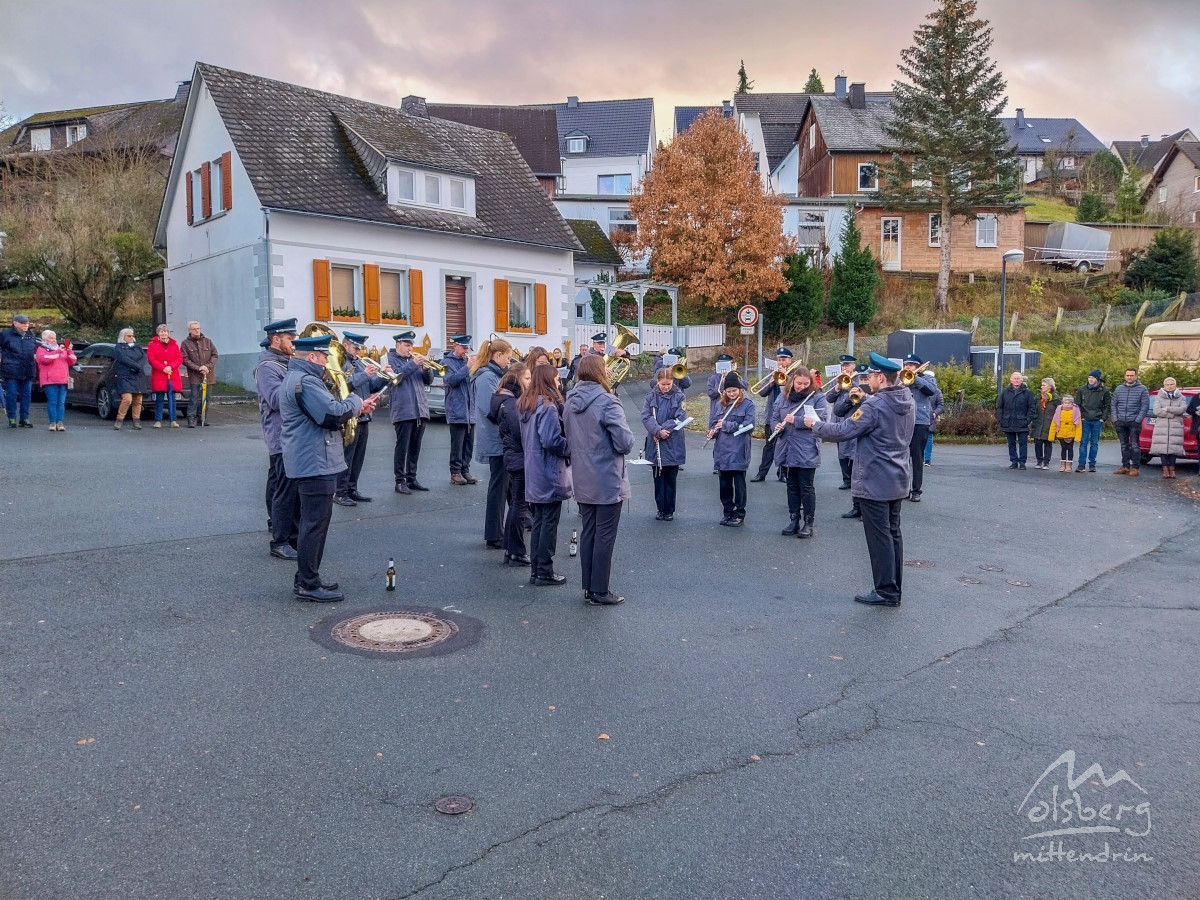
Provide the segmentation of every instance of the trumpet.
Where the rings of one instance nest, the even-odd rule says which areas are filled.
[[[673,379],[681,379],[688,376],[687,359],[681,356],[670,369]]]
[[[900,374],[899,379],[900,383],[905,386],[911,386],[916,382],[917,376],[921,374],[930,366],[930,362],[923,363],[915,370],[904,369]]]
[[[824,389],[824,393],[827,394],[836,389],[842,391],[848,391],[854,386],[853,381],[853,376],[848,374],[843,374],[831,382],[829,386]]]
[[[439,377],[444,377],[446,375],[447,369],[445,365],[438,363],[427,357],[423,357],[421,361],[422,366],[430,370]]]
[[[780,387],[787,385],[789,381],[796,371],[804,366],[804,360],[797,360],[790,365],[786,370],[777,370],[766,375],[755,384],[749,388],[749,391],[756,394],[771,381],[776,385]]]

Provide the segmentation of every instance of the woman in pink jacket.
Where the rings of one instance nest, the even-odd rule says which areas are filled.
[[[66,394],[70,367],[76,363],[76,357],[71,348],[69,340],[59,346],[54,330],[44,330],[41,336],[41,341],[35,353],[35,358],[39,374],[39,382],[47,398],[47,411],[49,423],[49,431],[65,431],[64,419]]]
[[[170,330],[166,324],[157,326],[155,338],[150,341],[147,347],[147,358],[151,368],[151,386],[155,400],[155,428],[162,428],[163,400],[165,394],[168,404],[170,427],[177,428],[175,392],[183,390],[180,371],[182,366],[182,354],[179,345],[170,335]]]

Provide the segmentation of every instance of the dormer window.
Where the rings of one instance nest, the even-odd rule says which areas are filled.
[[[87,128],[86,124],[80,124],[78,125],[69,125],[66,129],[66,142],[67,146],[71,146],[79,141],[87,137]]]
[[[387,190],[389,204],[435,208],[475,216],[475,183],[473,179],[441,172],[422,171],[399,164],[391,164],[388,171]]]
[[[566,142],[567,146],[567,152],[573,154],[584,153],[586,150],[587,138],[584,136],[579,136],[575,137],[569,137]]]

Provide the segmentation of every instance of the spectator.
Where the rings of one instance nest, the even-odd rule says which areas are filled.
[[[165,396],[168,406],[170,427],[177,429],[175,392],[183,390],[180,370],[183,360],[179,345],[170,335],[168,325],[162,324],[156,328],[156,338],[151,340],[147,348],[147,355],[151,368],[151,386],[155,399],[155,428],[162,428],[163,402]]]
[[[1137,370],[1131,367],[1125,371],[1124,382],[1116,387],[1112,393],[1111,406],[1111,417],[1120,441],[1122,458],[1121,465],[1113,474],[1138,477],[1140,456],[1139,439],[1143,422],[1149,411],[1149,392],[1139,380]]]
[[[1095,369],[1089,373],[1086,384],[1075,392],[1074,401],[1079,410],[1082,421],[1082,429],[1079,458],[1075,472],[1089,471],[1094,474],[1099,438],[1105,417],[1111,402],[1111,394],[1103,384],[1101,370]]]
[[[114,348],[114,364],[113,368],[116,392],[121,396],[114,429],[120,431],[123,423],[126,413],[130,412],[132,427],[136,430],[141,430],[140,418],[142,409],[143,393],[146,377],[149,373],[149,364],[144,350],[136,343],[133,328],[124,328],[119,332],[117,342]]]
[[[214,385],[218,356],[218,351],[212,341],[203,334],[199,322],[193,321],[188,323],[188,337],[184,339],[180,347],[183,364],[188,374],[189,392],[187,411],[187,424],[190,429],[198,424],[208,426],[202,405],[203,384]]]
[[[1058,440],[1061,449],[1060,460],[1060,473],[1071,472],[1075,443],[1081,439],[1082,433],[1081,416],[1072,396],[1068,395],[1061,398],[1061,403],[1053,414],[1049,434],[1049,441]]]
[[[58,343],[55,332],[51,330],[44,330],[41,337],[41,345],[37,348],[35,356],[39,374],[39,382],[46,396],[47,402],[47,412],[50,431],[65,431],[64,419],[66,393],[69,376],[69,368],[76,363],[76,357],[71,348],[70,342],[66,341],[61,347]]]
[[[28,317],[22,313],[12,316],[12,325],[0,333],[0,377],[4,382],[4,399],[10,428],[23,427],[32,428],[29,417],[33,381],[37,371],[36,355],[37,339],[31,331]]]
[[[932,466],[932,456],[934,444],[934,437],[937,425],[944,410],[944,397],[942,403],[933,417],[926,440],[924,450],[924,466]],[[937,377],[935,371],[930,370],[926,373],[936,385]]]
[[[1001,393],[997,407],[997,417],[1000,429],[1006,433],[1010,463],[1009,469],[1026,469],[1029,431],[1036,412],[1036,401],[1031,391],[1024,383],[1024,378],[1021,372],[1013,372],[1010,377],[1010,384]]]
[[[1186,414],[1190,419],[1190,430],[1193,435],[1200,438],[1200,392],[1192,396],[1187,405],[1186,410]]]
[[[1191,404],[1177,387],[1176,379],[1167,376],[1155,398],[1153,435],[1150,450],[1151,454],[1160,455],[1162,462],[1162,477],[1168,479],[1176,478],[1175,468],[1177,457],[1184,455],[1184,433],[1183,418]]]
[[[1053,378],[1042,379],[1031,426],[1031,431],[1035,447],[1036,468],[1048,470],[1053,453],[1053,440],[1049,437],[1054,415],[1061,402]]]

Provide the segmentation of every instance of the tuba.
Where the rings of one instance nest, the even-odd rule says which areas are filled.
[[[343,370],[346,360],[346,353],[336,332],[322,322],[312,322],[300,332],[300,337],[308,337],[316,335],[331,335],[332,339],[329,348],[325,369],[328,380],[331,384],[331,390],[339,400],[345,400],[350,394],[349,383]],[[343,445],[347,446],[355,440],[357,433],[358,417],[351,417],[341,428]]]
[[[609,380],[614,387],[627,377],[632,368],[628,358],[611,355],[605,355],[604,360]],[[640,343],[638,335],[628,328],[619,324],[616,326],[618,333],[612,343],[615,348],[623,350],[631,345]]]

